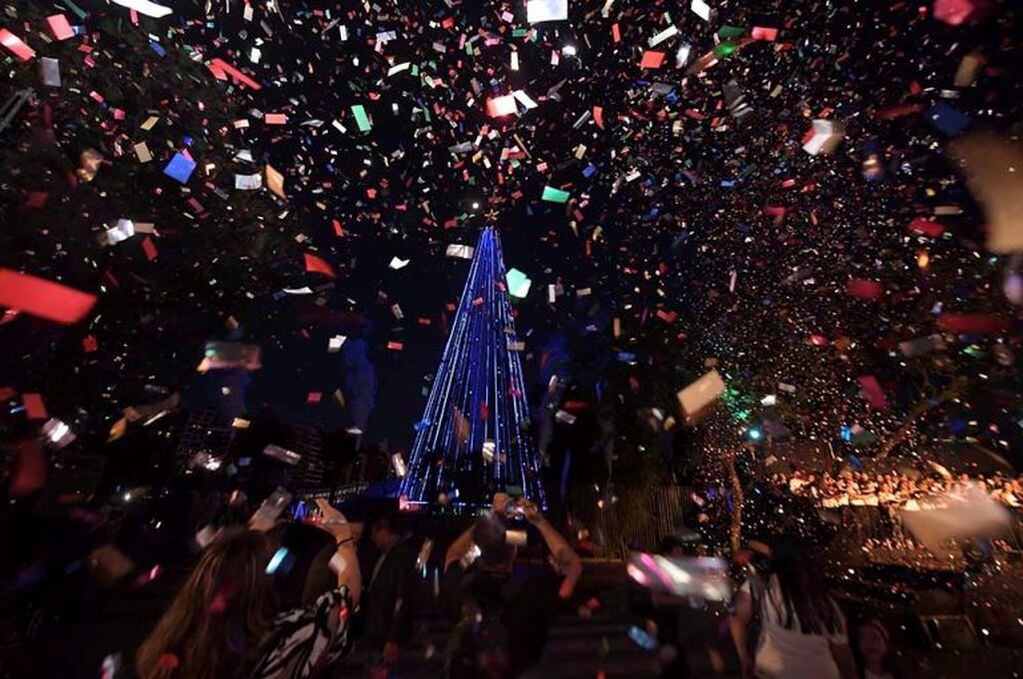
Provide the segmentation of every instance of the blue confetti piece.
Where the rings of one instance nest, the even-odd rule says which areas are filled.
[[[272,575],[277,573],[285,563],[289,555],[288,549],[284,547],[280,547],[271,558],[265,570],[266,574]]]
[[[654,650],[657,646],[656,640],[643,630],[636,626],[631,626],[628,631],[628,635],[631,640],[643,649],[650,651]]]
[[[162,46],[155,42],[151,41],[149,44],[151,48],[156,54],[162,58],[166,56],[166,50]]]
[[[930,108],[925,114],[925,116],[932,126],[939,131],[948,136],[952,136],[957,134],[965,129],[970,125],[971,121],[970,117],[944,102],[939,102]]]
[[[196,166],[195,161],[189,159],[181,153],[177,153],[164,169],[164,174],[183,184],[187,183]]]

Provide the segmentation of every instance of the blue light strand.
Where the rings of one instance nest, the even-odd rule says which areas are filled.
[[[447,492],[456,506],[486,506],[494,493],[517,485],[526,496],[546,508],[546,499],[540,477],[538,457],[529,428],[529,412],[520,357],[511,347],[517,341],[509,296],[506,289],[506,274],[498,234],[491,226],[481,232],[463,291],[409,458],[408,471],[399,491],[413,504],[435,503],[442,492]],[[483,445],[489,440],[494,442],[494,459],[488,462],[482,457]],[[468,426],[464,441],[459,434],[459,412]],[[472,488],[458,488],[459,479],[467,479]],[[482,417],[485,405],[488,417]]]

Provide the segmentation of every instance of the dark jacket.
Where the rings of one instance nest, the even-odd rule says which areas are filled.
[[[381,647],[388,642],[404,643],[411,635],[412,610],[417,580],[415,565],[418,553],[415,538],[405,537],[382,556],[382,563],[374,563],[369,572],[364,574],[366,585],[362,601],[363,619],[363,640],[372,647]]]

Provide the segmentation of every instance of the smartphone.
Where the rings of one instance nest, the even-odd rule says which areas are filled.
[[[296,521],[301,521],[312,514],[312,507],[303,500],[300,499],[295,502],[291,511],[292,519]]]
[[[253,515],[254,520],[258,519],[258,523],[263,524],[271,524],[277,520],[285,509],[291,502],[293,494],[281,487],[277,487],[271,495],[267,497]]]
[[[512,520],[523,520],[525,517],[525,506],[521,498],[518,498],[511,500],[504,506],[504,513],[505,517]]]

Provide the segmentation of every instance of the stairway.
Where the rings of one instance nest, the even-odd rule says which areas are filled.
[[[659,676],[656,659],[628,639],[627,630],[631,624],[642,624],[642,620],[615,618],[608,614],[598,613],[588,620],[574,615],[563,615],[556,620],[549,633],[545,659],[532,676],[539,677],[557,677],[561,679],[594,679],[602,669],[608,679],[634,679]],[[416,632],[412,641],[404,650],[396,675],[402,679],[434,679],[443,675],[444,653],[451,624],[442,616],[429,614],[416,620]],[[335,677],[358,676],[362,670],[363,654],[357,646],[335,673]]]

